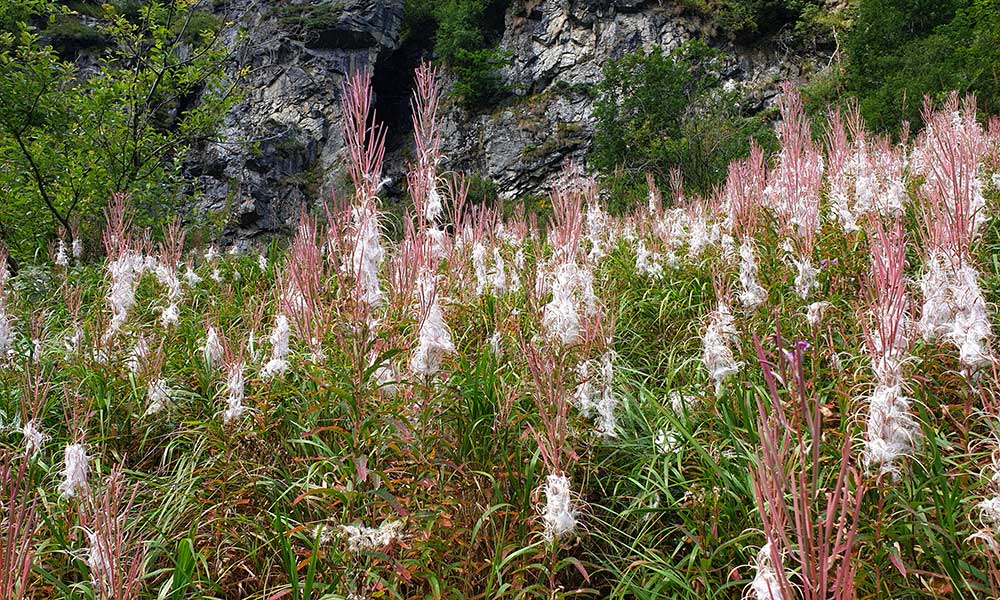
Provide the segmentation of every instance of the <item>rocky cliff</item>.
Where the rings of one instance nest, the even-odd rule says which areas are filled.
[[[248,95],[226,118],[222,142],[209,147],[194,176],[204,196],[200,211],[232,215],[226,236],[239,240],[288,229],[301,205],[342,182],[339,86],[346,72],[364,67],[373,70],[380,113],[391,129],[386,171],[390,179],[388,195],[401,199],[409,139],[408,95],[414,56],[400,56],[400,32],[403,14],[402,0],[318,0],[296,4],[261,5],[251,0],[237,0],[229,5],[238,24],[249,32],[244,58],[250,69]],[[544,193],[566,159],[585,160],[594,127],[593,106],[604,63],[630,52],[660,46],[669,50],[696,35],[713,40],[707,24],[667,0],[517,0],[507,11],[501,47],[512,58],[502,74],[513,95],[490,113],[472,115],[455,102],[446,103],[443,116],[445,167],[491,179],[505,199]],[[819,53],[792,53],[776,45],[751,48],[715,42],[728,58],[723,77],[761,108],[772,103],[781,81],[799,78],[828,58]]]
[[[299,4],[236,0],[227,7],[233,26],[231,43],[240,49],[235,61],[247,72],[245,97],[225,118],[219,142],[208,145],[192,164],[191,174],[202,197],[198,210],[203,214],[222,214],[229,218],[227,237],[242,239],[284,230],[294,220],[301,206],[314,198],[332,180],[342,163],[341,82],[352,71],[375,68],[398,47],[404,0],[321,0]],[[245,38],[236,40],[237,28],[245,31]]]

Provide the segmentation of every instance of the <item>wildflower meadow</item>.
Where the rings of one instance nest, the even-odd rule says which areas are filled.
[[[426,63],[417,70],[413,107],[414,153],[398,235],[389,235],[381,193],[386,132],[373,108],[370,76],[357,72],[344,81],[346,164],[352,191],[303,210],[293,238],[242,251],[193,242],[179,217],[151,230],[137,227],[128,195],[115,195],[105,210],[103,249],[64,232],[44,266],[0,269],[0,598],[155,599],[582,598],[808,600],[1000,597],[1000,388],[995,330],[1000,289],[1000,120],[978,118],[975,97],[925,102],[921,132],[895,141],[869,133],[856,108],[833,109],[822,125],[807,120],[797,90],[785,87],[779,105],[777,154],[754,147],[711,195],[686,194],[680,174],[662,191],[650,176],[647,202],[620,216],[605,210],[598,182],[570,163],[540,213],[471,203],[465,176],[442,170],[438,74]]]

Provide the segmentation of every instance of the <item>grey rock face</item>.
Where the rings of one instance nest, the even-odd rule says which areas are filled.
[[[459,107],[451,106],[446,115],[445,151],[452,169],[479,173],[497,182],[503,198],[546,193],[567,159],[583,163],[594,130],[593,107],[604,64],[637,50],[650,51],[657,46],[669,52],[696,35],[705,35],[705,25],[668,2],[641,0],[539,0],[517,4],[508,12],[501,48],[512,54],[511,65],[504,70],[504,78],[519,97],[508,106],[487,115],[469,115]],[[759,109],[772,105],[782,81],[800,79],[803,65],[818,57],[789,55],[776,48],[747,49],[730,46],[720,48],[728,58],[723,77],[742,91]]]
[[[298,24],[290,21],[269,2],[259,5],[249,0],[232,7],[247,35],[246,64],[250,71],[244,99],[225,117],[220,141],[204,148],[191,172],[202,199],[196,209],[204,217],[214,214],[231,215],[224,237],[228,241],[241,241],[263,234],[286,231],[293,225],[301,206],[321,189],[327,191],[342,170],[342,147],[340,86],[346,74],[356,70],[373,69],[380,57],[398,47],[402,15],[402,0],[352,0],[338,3],[313,23],[306,12]],[[319,7],[333,3],[314,2],[296,6]]]
[[[277,4],[258,0],[232,0],[241,26],[247,28],[251,43],[246,54],[251,72],[246,98],[226,117],[222,141],[207,147],[192,174],[204,198],[197,209],[203,214],[231,215],[224,238],[242,243],[255,236],[291,230],[301,206],[310,198],[328,197],[330,187],[344,181],[340,86],[345,75],[354,69],[377,69],[391,60],[399,42],[404,0],[317,0]],[[546,193],[567,159],[584,162],[594,130],[593,107],[604,64],[631,52],[661,47],[669,51],[696,35],[706,35],[705,25],[666,0],[518,0],[508,11],[501,46],[512,58],[502,75],[515,96],[489,114],[471,114],[449,101],[442,108],[444,168],[483,176],[494,181],[505,199]],[[760,109],[773,103],[782,80],[801,78],[803,66],[826,57],[789,55],[776,48],[747,48],[721,47],[728,59],[722,74]],[[410,88],[402,73],[388,75],[389,94],[403,99],[393,107],[391,143],[385,170],[391,180],[386,193],[402,198],[406,158],[412,155],[405,104]]]

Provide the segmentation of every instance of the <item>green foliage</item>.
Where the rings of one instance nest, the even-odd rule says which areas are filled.
[[[845,45],[847,60],[840,88],[821,99],[835,102],[835,93],[857,97],[865,120],[877,131],[896,131],[902,118],[918,125],[924,95],[940,102],[952,89],[964,93],[977,93],[982,111],[994,114],[1000,109],[1000,74],[997,69],[1000,62],[1000,3],[996,0],[861,0]]]
[[[490,34],[485,25],[490,10],[503,12],[503,6],[489,6],[482,0],[446,0],[435,6],[434,13],[438,23],[435,39],[434,52],[456,76],[455,92],[468,109],[481,109],[494,104],[507,90],[499,74],[499,68],[509,60],[506,55],[491,45]]]
[[[201,10],[191,10],[186,18],[175,20],[172,31],[175,35],[179,35],[181,40],[187,44],[196,45],[209,42],[209,38],[219,33],[223,24],[221,19],[212,13]]]
[[[219,28],[217,18],[199,12],[184,0],[153,1],[142,5],[142,19],[134,19],[133,7],[108,5],[97,34],[108,49],[99,55],[99,69],[84,76],[60,55],[96,41],[88,27],[85,34],[51,3],[29,5],[22,0],[21,16],[55,14],[44,37],[36,33],[27,20],[18,21],[15,28],[0,36],[0,189],[9,200],[0,205],[0,234],[17,258],[26,258],[43,248],[56,227],[73,230],[96,243],[99,217],[107,199],[115,192],[129,192],[140,209],[140,221],[146,223],[175,212],[182,179],[178,176],[186,153],[193,144],[211,137],[224,112],[235,101],[234,86],[222,70],[229,51],[211,33]],[[198,52],[185,52],[181,46],[197,44]]]
[[[285,26],[298,31],[303,39],[308,42],[314,42],[319,39],[324,31],[334,28],[338,23],[343,11],[343,4],[332,2],[316,4],[310,3],[281,5],[276,8],[279,21]]]
[[[823,4],[820,0],[684,0],[682,4],[704,14],[715,24],[723,35],[745,42],[750,41],[776,33],[784,27],[796,23],[806,11],[816,8]]]
[[[445,0],[441,2],[431,2],[427,0],[407,0],[404,6],[403,43],[432,50],[435,56],[455,77],[454,94],[467,109],[482,110],[494,105],[509,92],[500,75],[499,69],[509,61],[509,56],[497,49],[496,45],[502,33],[504,15],[509,0]]]
[[[723,88],[718,70],[722,55],[699,41],[692,41],[668,54],[657,48],[647,55],[638,51],[606,66],[594,112],[597,121],[590,163],[609,180],[608,185],[617,191],[616,195],[627,206],[634,190],[645,196],[644,177],[648,171],[664,182],[671,168],[681,168],[687,186],[697,191],[706,191],[724,178],[729,161],[748,152],[750,138],[756,139],[768,148],[773,142],[773,134],[760,116],[745,116],[740,113],[738,93]]]
[[[499,199],[499,195],[497,186],[495,182],[487,177],[482,176],[474,173],[468,176],[468,184],[467,201],[473,205],[477,205],[484,204],[488,206],[495,204]]]
[[[88,50],[98,51],[107,46],[111,41],[108,37],[100,32],[97,28],[84,24],[74,16],[66,15],[58,15],[47,27],[44,32],[45,39],[58,53],[60,57],[71,60],[81,51]]]

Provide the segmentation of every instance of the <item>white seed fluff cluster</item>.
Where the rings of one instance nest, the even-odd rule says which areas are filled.
[[[978,283],[978,273],[968,261],[961,261],[956,257],[940,251],[932,251],[924,262],[924,272],[919,283],[924,299],[918,329],[926,342],[942,338],[958,348],[960,361],[966,373],[972,376],[992,362],[988,341],[992,333],[987,306]]]
[[[227,425],[244,414],[245,408],[243,404],[244,394],[244,366],[242,362],[235,362],[227,366],[227,378],[226,382],[227,402],[227,406],[223,414],[223,422]]]
[[[67,248],[64,240],[60,239],[57,244],[57,248],[54,260],[56,265],[62,268],[68,268],[69,264],[69,257],[67,253]]]
[[[879,383],[868,399],[869,410],[862,462],[869,471],[877,470],[883,474],[890,474],[896,479],[899,475],[898,459],[911,455],[920,437],[919,426],[909,411],[911,402],[905,395],[900,385],[887,385]]]
[[[170,404],[171,392],[165,381],[161,378],[150,380],[147,386],[147,409],[143,415],[149,416],[157,413],[164,409]]]
[[[358,279],[361,291],[361,300],[372,306],[380,306],[384,300],[384,294],[381,290],[378,275],[380,267],[385,255],[380,234],[377,211],[373,207],[357,206],[352,210],[352,218],[356,236],[355,243],[351,256],[353,272]]]
[[[703,339],[703,351],[702,360],[714,385],[716,394],[721,394],[725,380],[740,370],[741,363],[737,362],[730,344],[735,342],[737,333],[734,325],[734,321],[728,306],[723,302],[719,302],[718,308],[709,315],[709,324]]]
[[[593,289],[592,275],[588,268],[578,266],[575,262],[569,261],[558,265],[553,273],[549,287],[552,297],[543,310],[542,326],[550,337],[563,345],[570,345],[579,341],[581,312],[588,316],[595,314],[597,307],[597,301]],[[540,273],[537,286],[545,286],[544,274]]]
[[[399,520],[387,520],[378,527],[369,527],[362,525],[345,525],[340,528],[346,536],[349,550],[353,552],[382,549],[401,537],[403,528],[403,522]]]
[[[750,584],[747,596],[749,600],[785,600],[782,594],[779,579],[771,558],[771,546],[769,542],[759,550],[754,564],[756,572],[754,578]]]
[[[606,437],[617,437],[617,423],[615,413],[618,403],[613,387],[615,352],[609,349],[601,356],[600,383],[600,392],[595,406],[597,414],[596,427],[599,433]]]
[[[28,456],[32,458],[36,457],[41,450],[46,438],[45,434],[41,430],[39,424],[36,420],[32,419],[25,423],[21,430],[24,439],[25,447],[25,451]]]
[[[808,258],[792,260],[796,269],[796,276],[794,280],[794,288],[796,293],[800,298],[807,299],[812,291],[817,285],[818,269],[813,266]]]
[[[430,272],[424,272],[418,278],[418,294],[421,306],[424,311],[424,316],[419,332],[417,346],[410,359],[410,368],[413,373],[419,376],[430,377],[437,373],[440,369],[444,356],[456,352],[451,337],[450,329],[445,321],[438,297],[435,291],[435,278]]]
[[[261,374],[262,378],[266,379],[284,374],[290,366],[287,357],[289,350],[290,328],[289,322],[286,316],[282,314],[277,314],[275,321],[275,327],[269,337],[269,341],[272,346],[272,352],[271,357],[262,369]]]
[[[663,277],[664,273],[662,262],[662,257],[658,253],[647,250],[644,241],[640,239],[636,244],[636,260],[635,267],[638,272],[654,279],[659,279]]]
[[[62,474],[63,479],[60,483],[59,488],[60,495],[64,498],[74,497],[79,492],[86,491],[88,484],[89,458],[83,444],[75,443],[67,446],[64,451],[64,464]]]
[[[222,345],[221,340],[214,326],[209,326],[206,335],[205,341],[201,347],[205,361],[210,367],[220,364],[224,354],[224,349]]]
[[[111,541],[103,538],[95,531],[87,530],[88,546],[87,550],[86,561],[90,571],[90,575],[93,586],[106,592],[112,592],[109,581],[112,575],[113,561]]]
[[[120,331],[136,301],[135,296],[141,276],[145,269],[146,263],[142,255],[131,251],[126,251],[114,260],[108,263],[107,268],[111,283],[108,293],[107,300],[112,316],[108,329],[104,336],[104,340],[109,340]]]
[[[542,516],[545,528],[545,538],[550,541],[559,539],[570,534],[575,530],[577,523],[577,513],[572,507],[572,502],[569,479],[565,475],[549,474],[544,485],[545,505]]]
[[[754,248],[749,239],[745,239],[741,244],[739,250],[739,279],[741,287],[739,297],[744,307],[751,309],[755,308],[767,301],[768,293],[759,283],[758,268]]]

